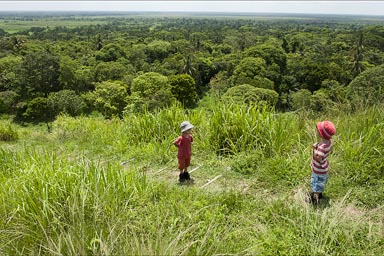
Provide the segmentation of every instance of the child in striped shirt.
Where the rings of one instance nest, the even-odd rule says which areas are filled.
[[[311,181],[311,188],[312,192],[310,193],[312,203],[317,204],[322,197],[322,194],[329,177],[328,173],[329,167],[328,157],[331,151],[332,147],[332,136],[336,134],[336,129],[334,125],[331,121],[321,121],[323,122],[318,122],[316,126],[318,134],[321,138],[320,142],[316,143],[312,145],[312,159],[310,165],[312,170]]]

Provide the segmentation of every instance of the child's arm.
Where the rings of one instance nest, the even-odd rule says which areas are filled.
[[[321,162],[323,159],[323,157],[317,154],[316,151],[315,151],[313,155],[313,157],[316,161]]]
[[[313,151],[313,157],[316,161],[321,162],[323,159],[323,155],[322,155],[318,153],[318,149],[319,143],[316,143],[312,145]]]
[[[173,145],[177,147],[177,149],[180,145],[180,137],[178,138],[177,139],[173,141]]]

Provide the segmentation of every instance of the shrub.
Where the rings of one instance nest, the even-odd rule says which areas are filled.
[[[48,103],[52,109],[53,113],[56,115],[61,114],[59,113],[64,113],[68,114],[72,116],[76,116],[81,114],[85,108],[85,103],[82,97],[76,94],[74,91],[70,90],[63,90],[58,92],[50,93],[48,97]]]
[[[133,79],[131,87],[131,94],[128,98],[128,106],[124,109],[129,112],[143,111],[145,109],[151,111],[169,106],[170,106],[175,99],[171,92],[171,86],[169,82],[167,77],[158,73],[154,72],[149,72],[141,75]]]
[[[16,92],[12,91],[3,91],[1,92],[0,93],[0,113],[10,113],[15,102],[16,97],[18,96]]]
[[[240,103],[253,104],[262,105],[275,106],[277,102],[278,98],[278,93],[273,90],[261,88],[257,88],[248,84],[238,85],[239,86],[232,87],[223,95],[222,100],[225,101],[231,101],[236,103]]]
[[[19,136],[17,130],[9,123],[3,124],[5,123],[0,123],[0,141],[13,141],[18,140]]]
[[[248,84],[257,86],[255,85],[257,84],[253,84],[255,78],[258,77],[264,77],[266,74],[266,64],[264,59],[257,57],[258,58],[252,57],[246,57],[237,65],[231,78],[233,82],[233,85]]]
[[[310,101],[310,108],[314,111],[319,112],[328,110],[333,108],[334,104],[329,98],[329,97],[325,90],[321,89],[316,91],[315,91],[313,95],[311,96]]]
[[[347,97],[351,102],[353,106],[358,107],[372,106],[373,105],[384,100],[383,92],[384,76],[384,64],[376,67],[369,69],[363,72],[354,79],[347,87]]]
[[[54,119],[54,115],[49,107],[47,98],[39,97],[37,97],[28,102],[27,105],[25,112],[23,114],[24,120],[27,121],[36,123],[43,122],[48,122],[53,120]]]
[[[295,110],[302,109],[307,107],[310,105],[310,101],[311,93],[308,89],[301,89],[297,91],[289,94],[289,96],[291,104],[292,109]]]
[[[178,101],[180,101],[184,106],[189,107],[193,106],[193,105],[196,101],[198,97],[196,89],[196,84],[194,80],[190,75],[186,74],[181,74],[170,77],[169,80],[171,87],[171,91]]]
[[[119,81],[104,81],[106,82],[97,83],[96,86],[95,91],[88,95],[88,100],[93,101],[96,109],[102,113],[104,117],[109,118],[116,116],[122,116],[122,113],[127,104],[127,96],[128,98],[127,86],[123,82]]]

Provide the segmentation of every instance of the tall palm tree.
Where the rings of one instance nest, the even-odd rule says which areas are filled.
[[[183,65],[180,67],[179,74],[188,74],[193,77],[196,71],[196,69],[197,68],[193,67],[193,62],[192,64],[193,59],[192,55],[187,55],[187,56],[183,58]]]
[[[364,40],[364,36],[362,32],[359,32],[358,36],[357,34],[357,39],[355,47],[353,49],[353,54],[352,71],[354,76],[356,76],[363,72],[365,68],[364,64],[362,63],[364,56],[363,51],[364,47],[363,44]]]

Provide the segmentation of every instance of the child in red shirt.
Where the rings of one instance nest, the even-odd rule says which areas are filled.
[[[178,148],[178,156],[177,154],[178,162],[178,167],[180,171],[179,178],[179,182],[189,181],[191,180],[190,176],[187,170],[190,165],[191,157],[192,154],[191,145],[193,141],[193,137],[191,133],[194,127],[191,123],[187,121],[183,121],[180,126],[182,134],[172,143]]]

